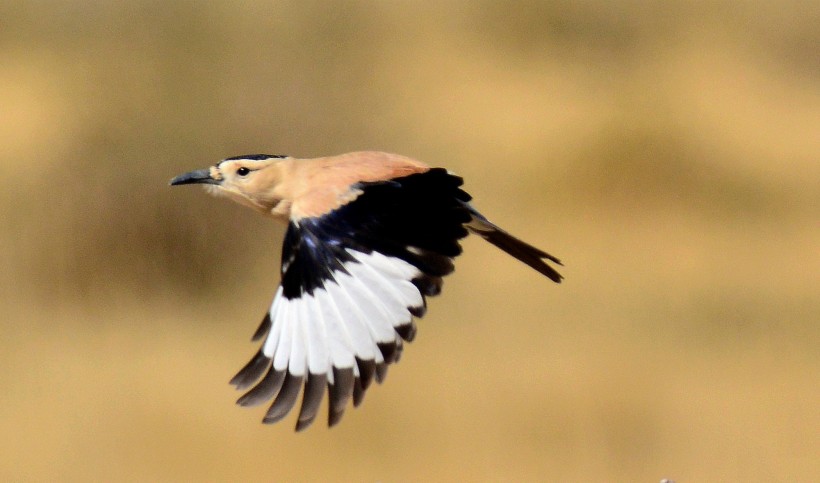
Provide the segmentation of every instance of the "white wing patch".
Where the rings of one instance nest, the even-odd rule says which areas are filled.
[[[271,308],[271,330],[264,344],[263,353],[274,361],[274,367],[279,370],[289,367],[293,375],[305,375],[305,366],[314,374],[329,372],[330,366],[355,368],[355,358],[378,361],[381,355],[376,343],[391,343],[397,339],[396,327],[409,323],[413,317],[409,308],[422,306],[424,302],[421,294],[411,281],[420,271],[408,262],[375,252],[368,254],[346,249],[357,261],[344,264],[346,272],[334,272],[335,281],[326,280],[325,287],[315,290],[313,295],[303,294],[299,299],[287,300],[279,288]]]
[[[282,286],[278,289],[269,313],[271,326],[261,350],[260,356],[272,361],[269,378],[274,379],[273,373],[286,373],[299,380],[306,378],[309,387],[311,378],[323,377],[331,387],[331,398],[337,373],[341,377],[352,373],[359,392],[358,402],[373,376],[373,367],[381,368],[377,372],[376,379],[383,377],[383,365],[397,360],[397,354],[386,361],[382,351],[386,346],[394,353],[401,350],[402,339],[396,329],[413,323],[411,310],[424,307],[424,298],[412,281],[423,274],[415,267],[406,261],[376,252],[367,253],[346,249],[354,260],[343,264],[344,270],[335,271],[332,279],[326,280],[323,287],[314,289],[313,294],[304,293],[300,298],[289,299],[284,296]],[[302,407],[310,406],[315,413],[318,401],[307,402],[307,391]],[[247,398],[239,404],[259,404],[260,398]],[[342,396],[349,397],[351,392],[342,387]],[[350,384],[351,378],[344,377],[346,383]],[[306,418],[312,421],[315,414]],[[247,383],[237,385],[247,387]]]

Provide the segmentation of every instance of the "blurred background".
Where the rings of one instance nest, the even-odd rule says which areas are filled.
[[[0,311],[3,320],[0,341],[0,481],[454,481],[660,481],[807,481],[820,477],[820,329],[820,4],[815,1],[523,1],[370,2],[14,1],[0,3],[0,216]],[[498,224],[564,260],[565,283],[557,286],[480,240],[467,239],[463,256],[388,380],[330,431],[321,420],[304,433],[293,434],[295,414],[276,426],[259,424],[265,409],[234,407],[236,394],[226,382],[258,348],[248,340],[267,309],[278,281],[282,227],[245,209],[192,188],[168,188],[170,177],[233,155],[259,152],[311,157],[365,149],[399,152],[462,174],[479,208]]]

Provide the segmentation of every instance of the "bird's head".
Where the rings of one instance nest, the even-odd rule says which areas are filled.
[[[223,195],[239,203],[250,207],[269,215],[277,215],[275,209],[282,199],[277,193],[276,189],[282,179],[282,162],[290,158],[280,155],[253,154],[227,158],[208,168],[193,171],[179,175],[171,180],[170,185],[201,184],[212,194]]]

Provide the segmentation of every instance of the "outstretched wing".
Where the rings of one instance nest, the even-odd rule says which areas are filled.
[[[285,417],[294,406],[302,387],[304,392],[296,429],[302,430],[314,421],[327,385],[329,396],[329,426],[340,420],[350,398],[357,407],[372,381],[382,382],[386,374],[387,365],[398,361],[405,341],[411,341],[417,331],[413,318],[423,316],[426,305],[425,297],[440,293],[443,277],[453,271],[453,259],[462,252],[458,241],[469,233],[464,225],[472,219],[468,206],[469,195],[460,189],[461,179],[439,168],[424,172],[381,182],[355,184],[350,188],[361,193],[352,201],[323,216],[291,222],[285,238],[282,256],[282,280],[270,309],[252,340],[266,339],[257,354],[230,382],[240,390],[251,389],[237,401],[247,407],[274,399],[263,421],[273,423]]]

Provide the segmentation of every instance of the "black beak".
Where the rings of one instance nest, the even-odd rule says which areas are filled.
[[[210,172],[210,168],[201,169],[182,174],[174,178],[170,181],[170,185],[199,184],[219,184],[219,180],[212,178]]]

